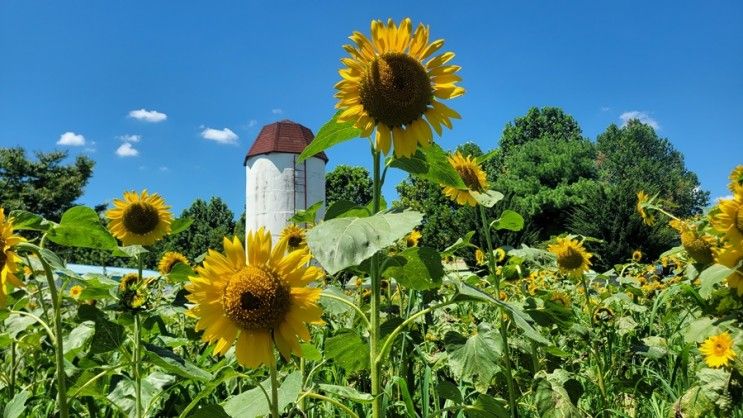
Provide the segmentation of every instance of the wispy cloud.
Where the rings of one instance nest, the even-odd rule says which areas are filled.
[[[630,120],[636,119],[643,123],[648,125],[657,130],[660,129],[659,123],[654,119],[646,112],[642,111],[629,111],[622,113],[619,117],[619,119],[622,120],[622,126],[626,126]]]
[[[238,138],[238,135],[228,128],[225,128],[221,130],[206,127],[201,133],[202,138],[224,144],[235,144]]]
[[[158,171],[165,172],[169,171],[169,168],[166,166],[160,166]]]
[[[280,108],[275,108],[271,110],[272,114],[277,115],[283,114],[283,110]]]
[[[611,108],[607,106],[603,106],[599,109],[603,112],[607,112],[611,110]]]
[[[74,146],[84,146],[86,142],[83,135],[74,133],[74,132],[69,131],[62,134],[57,142],[57,145]]]
[[[143,136],[139,135],[125,134],[127,135],[123,135],[117,136],[117,139],[121,140],[121,141],[133,143],[137,143],[141,141],[142,137]]]
[[[167,119],[167,114],[163,113],[153,110],[147,110],[143,108],[137,110],[133,110],[128,113],[129,117],[139,120],[154,123],[161,122]]]
[[[139,155],[139,151],[133,147],[131,143],[127,142],[126,142],[117,148],[116,153],[119,157],[134,157],[138,155]]]
[[[252,119],[248,121],[247,126],[249,128],[251,128],[257,125],[257,123],[258,123],[256,119]]]

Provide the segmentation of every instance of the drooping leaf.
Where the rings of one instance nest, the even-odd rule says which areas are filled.
[[[324,201],[318,201],[313,204],[306,209],[299,210],[288,220],[291,222],[297,224],[312,224],[316,223],[316,218],[318,210],[322,207]]]
[[[476,247],[470,242],[476,231],[469,231],[462,237],[458,238],[456,242],[445,249],[441,254],[443,256],[449,256],[453,254],[460,249],[470,247]]]
[[[301,163],[305,160],[337,144],[359,137],[362,131],[355,127],[353,122],[337,122],[342,111],[338,111],[329,121],[322,126],[313,140],[303,151],[298,158],[296,162]]]
[[[436,391],[440,397],[451,400],[460,405],[463,401],[462,395],[458,386],[448,381],[444,380],[440,380],[436,385]]]
[[[112,250],[116,248],[117,244],[116,240],[101,223],[98,215],[93,209],[83,206],[76,206],[65,211],[59,224],[50,229],[47,234],[49,240],[60,245],[105,250]]]
[[[465,416],[468,418],[508,418],[512,416],[506,408],[507,404],[505,400],[497,399],[485,394],[479,394],[477,399],[473,405],[469,406],[465,409]]]
[[[184,231],[189,228],[194,221],[193,219],[185,217],[181,217],[176,219],[171,222],[171,228],[170,235],[174,235]]]
[[[333,219],[322,223],[311,229],[307,235],[307,241],[313,255],[330,274],[334,274],[347,267],[358,265],[364,260],[370,257],[378,251],[391,245],[410,231],[421,222],[422,216],[418,211],[391,209],[365,218],[354,217]]]
[[[493,207],[497,203],[504,198],[503,194],[497,191],[492,190],[488,190],[482,193],[476,192],[470,192],[477,202],[481,205],[488,208]]]
[[[331,285],[324,288],[319,301],[327,313],[339,315],[350,311],[354,309],[346,303],[336,300],[339,299],[345,300],[353,304],[353,298],[347,295],[337,287]]]
[[[93,354],[99,354],[115,350],[125,341],[125,336],[124,327],[107,319],[104,313],[92,305],[83,304],[78,307],[78,319],[81,321],[93,321],[95,324],[95,331],[91,340],[89,353]]]
[[[524,226],[524,220],[522,216],[518,213],[514,211],[510,210],[504,210],[501,214],[500,218],[492,222],[490,226],[496,230],[501,230],[520,231]]]
[[[500,369],[498,365],[503,351],[503,345],[499,334],[486,323],[481,323],[476,334],[467,338],[453,331],[449,331],[445,335],[444,340],[448,357],[448,365],[456,378],[476,383],[478,387],[489,387],[492,379]]]
[[[538,412],[540,417],[555,418],[582,418],[583,415],[578,408],[574,405],[568,392],[565,387],[566,383],[574,380],[569,373],[561,369],[555,369],[551,374],[543,370],[539,372],[535,375],[535,400]]]
[[[69,333],[64,339],[63,347],[65,356],[69,359],[75,356],[77,352],[84,348],[85,344],[89,341],[94,334],[95,329],[94,328],[93,323],[87,321],[80,324]]]
[[[368,369],[369,365],[369,351],[368,344],[363,341],[356,333],[350,330],[346,330],[340,332],[334,336],[329,338],[325,342],[325,351],[326,357],[332,359],[335,363],[344,368],[349,372],[353,372]]]
[[[177,355],[171,350],[167,348],[157,346],[153,344],[145,343],[143,345],[148,358],[151,362],[167,371],[186,378],[205,382],[214,379],[213,375]]]
[[[714,289],[715,285],[726,279],[734,270],[720,264],[715,264],[702,271],[699,277],[701,284],[699,294],[705,299],[710,297]]]
[[[354,217],[367,217],[371,215],[371,211],[366,207],[357,205],[353,202],[346,200],[338,200],[331,205],[326,212],[324,218],[325,221],[337,218]]]
[[[323,391],[334,396],[343,398],[354,402],[361,403],[370,403],[374,399],[371,394],[367,393],[360,392],[352,387],[346,386],[342,386],[326,384],[318,384],[319,388]]]
[[[411,247],[401,252],[394,257],[388,259],[384,270],[381,275],[386,278],[393,278],[400,284],[406,287],[417,290],[426,290],[439,287],[444,273],[440,255],[436,250],[425,247]]]
[[[266,416],[270,415],[270,406],[261,388],[256,387],[238,395],[228,398],[222,405],[225,411],[230,417],[237,418]],[[278,406],[281,413],[288,405],[296,402],[302,387],[302,375],[298,370],[288,375],[283,381],[278,389]],[[270,395],[272,389],[270,379],[267,379],[260,383],[261,387]]]
[[[428,180],[435,184],[450,186],[459,189],[465,189],[466,187],[458,173],[453,167],[448,159],[448,155],[438,144],[432,144],[426,150],[418,149],[415,154],[409,157],[397,157],[393,158],[389,165],[403,170],[414,176],[420,177]]]
[[[17,418],[21,417],[21,414],[25,412],[25,407],[26,401],[31,397],[31,392],[26,390],[25,390],[18,393],[13,397],[8,404],[6,404],[3,410],[3,418]]]

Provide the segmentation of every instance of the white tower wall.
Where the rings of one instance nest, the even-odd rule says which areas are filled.
[[[300,164],[296,163],[298,154],[274,152],[266,154],[251,156],[246,161],[246,231],[256,230],[261,227],[267,228],[271,233],[275,241],[296,211],[304,209],[319,201],[324,201],[318,216],[322,217],[324,213],[325,187],[325,162],[321,159],[313,157]]]

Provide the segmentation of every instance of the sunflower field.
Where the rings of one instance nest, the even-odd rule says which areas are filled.
[[[482,167],[493,155],[449,154],[434,142],[461,117],[448,103],[465,93],[453,54],[424,24],[372,20],[370,33],[352,32],[336,85],[337,111],[299,158],[306,158],[351,139],[370,152],[374,198],[367,206],[340,200],[320,212],[321,202],[296,214],[278,241],[266,229],[247,231],[246,237],[224,236],[223,244],[192,260],[177,252],[161,253],[158,266],[144,266],[143,258],[161,238],[188,230],[193,221],[172,216],[166,194],[126,191],[101,220],[94,209],[76,205],[54,220],[29,212],[0,210],[0,357],[0,410],[4,417],[273,417],[480,417],[743,417],[743,165],[730,169],[730,198],[721,200],[702,215],[683,219],[660,197],[638,189],[635,215],[647,225],[668,224],[677,232],[680,245],[651,260],[641,251],[607,271],[593,271],[592,237],[560,233],[538,246],[502,244],[503,235],[528,228],[522,215],[506,208],[489,217],[505,196],[493,188]],[[472,211],[479,223],[477,230],[464,231],[442,251],[421,245],[421,212],[386,204],[381,192],[388,170],[399,170],[437,186],[454,203]],[[140,268],[116,280],[106,275],[74,273],[50,247],[97,250],[133,260]]]

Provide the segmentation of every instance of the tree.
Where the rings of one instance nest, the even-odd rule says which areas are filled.
[[[73,206],[75,201],[82,195],[85,186],[92,175],[94,165],[94,161],[85,156],[78,156],[72,164],[62,164],[69,154],[65,151],[41,152],[35,152],[36,161],[27,159],[23,148],[0,148],[0,200],[6,211],[17,210],[25,210],[55,221],[59,220],[63,212]]]
[[[504,154],[508,154],[513,148],[534,140],[546,137],[550,138],[555,141],[567,141],[577,139],[581,139],[581,130],[577,122],[573,117],[565,113],[561,108],[555,107],[545,107],[541,108],[531,107],[525,116],[517,117],[513,122],[509,122],[504,129],[500,142],[500,149]]]
[[[230,237],[234,234],[236,226],[233,213],[222,199],[218,197],[212,197],[208,203],[200,198],[195,200],[190,207],[184,210],[180,216],[192,219],[193,223],[188,229],[178,234],[166,237],[159,246],[159,253],[166,251],[179,251],[192,261],[209,250],[208,249],[222,250],[224,236]],[[245,237],[239,237],[242,241]]]
[[[595,263],[598,268],[606,269],[615,264],[625,262],[635,249],[640,249],[650,261],[655,259],[664,251],[678,243],[677,235],[662,221],[651,227],[643,225],[635,211],[638,191],[643,190],[652,195],[658,193],[665,206],[670,207],[675,214],[684,217],[700,213],[709,200],[709,193],[701,190],[696,174],[686,169],[683,157],[667,139],[658,137],[653,128],[633,119],[624,127],[610,126],[597,139],[597,161],[599,177],[602,181],[602,188],[590,193],[585,203],[571,214],[568,229],[572,232],[597,238],[604,242],[591,244],[594,250],[602,257]]]
[[[339,165],[326,175],[326,207],[330,207],[335,202],[342,199],[351,201],[358,205],[366,205],[372,200],[373,194],[373,182],[370,177],[369,173],[365,168],[355,166]]]

